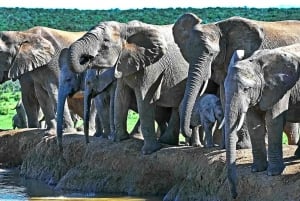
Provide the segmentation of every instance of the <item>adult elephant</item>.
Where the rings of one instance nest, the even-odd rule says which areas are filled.
[[[61,49],[69,46],[73,42],[84,34],[83,32],[69,32],[43,27],[34,27],[24,31],[4,31],[0,32],[0,71],[4,72],[8,72],[8,79],[19,79],[21,84],[22,96],[27,115],[34,111],[34,118],[40,106],[45,116],[47,130],[46,134],[50,134],[52,135],[56,133],[56,112],[58,89],[58,77],[59,73],[58,60]],[[71,129],[73,124],[67,107],[66,106],[64,117],[66,123],[66,129]],[[34,105],[29,105],[30,101],[30,96],[36,97],[33,101]],[[25,81],[31,79],[30,84]],[[32,123],[36,125],[36,118]],[[29,110],[32,106],[33,110]]]
[[[86,72],[80,73],[76,73],[71,70],[68,59],[69,49],[65,48],[61,50],[59,61],[60,70],[59,81],[58,99],[57,106],[57,138],[60,148],[62,148],[62,137],[64,124],[63,119],[64,121],[64,111],[67,98],[71,109],[73,109],[75,113],[79,115],[83,119],[88,117],[84,117],[84,104],[83,97],[73,97],[73,95],[77,93],[85,90],[85,81],[87,73]],[[95,131],[96,108],[93,102],[90,106],[91,108],[89,112],[89,125],[85,126],[93,131]],[[73,108],[71,107],[74,103],[75,107]]]
[[[82,72],[90,66],[95,66],[101,68],[115,67],[115,75],[117,78],[117,83],[114,112],[115,116],[114,121],[116,131],[115,140],[117,141],[127,139],[128,135],[126,129],[126,125],[128,106],[130,102],[130,90],[134,91],[136,98],[140,120],[142,133],[144,138],[144,145],[142,149],[142,154],[149,154],[161,148],[161,145],[156,138],[154,123],[156,106],[168,107],[173,108],[171,119],[168,125],[167,131],[162,135],[169,142],[171,137],[178,144],[179,124],[179,119],[177,109],[181,101],[183,94],[187,77],[188,65],[181,55],[172,35],[172,25],[159,26],[147,24],[137,21],[133,21],[126,24],[112,21],[108,22],[103,22],[95,26],[91,29],[80,39],[71,45],[70,50],[70,59],[75,72]]]
[[[220,94],[223,107],[224,107],[224,90],[223,85],[229,62],[234,50],[241,49],[245,50],[245,58],[249,57],[255,51],[259,49],[274,48],[300,42],[300,21],[289,21],[267,22],[251,20],[239,17],[234,17],[214,23],[206,24],[201,24],[202,20],[192,13],[187,13],[179,17],[173,27],[173,33],[175,41],[178,45],[184,58],[189,62],[189,72],[185,91],[183,99],[183,106],[180,115],[180,122],[182,131],[185,136],[191,136],[190,121],[192,110],[197,96],[201,88],[204,92],[207,81],[211,79],[220,86]],[[245,142],[240,142],[241,145],[245,143],[247,148],[250,144]],[[247,134],[247,129],[243,129],[245,134]]]
[[[236,187],[236,169],[235,165],[236,155],[235,150],[236,134],[243,122],[246,114],[256,120],[254,121],[247,121],[252,143],[253,163],[251,167],[252,172],[257,172],[267,170],[268,175],[280,175],[284,169],[283,155],[282,150],[282,134],[285,122],[300,122],[300,118],[299,114],[300,110],[300,83],[299,79],[300,75],[300,44],[293,45],[277,48],[270,50],[261,50],[257,51],[250,57],[243,60],[244,50],[239,50],[232,56],[232,60],[229,65],[228,72],[225,82],[225,133],[227,145],[227,152],[226,156],[228,169],[228,177],[231,184],[231,189],[233,197],[237,196]],[[266,132],[268,136],[268,151],[266,154],[265,137]],[[299,152],[299,146],[297,151]]]

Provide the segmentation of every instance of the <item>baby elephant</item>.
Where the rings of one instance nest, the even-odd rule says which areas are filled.
[[[28,122],[24,106],[21,100],[16,104],[16,105],[14,109],[16,110],[16,114],[13,116],[12,121],[12,125],[13,129],[20,128],[27,128],[28,126]]]
[[[204,139],[204,147],[212,147],[214,146],[213,137],[213,133],[215,129],[217,121],[220,124],[224,116],[220,100],[216,95],[212,94],[204,94],[202,97],[198,96],[197,98],[192,112],[191,119],[190,127],[192,128],[192,137],[191,139],[187,139],[187,142],[193,146],[202,146],[202,144],[200,138]],[[200,133],[199,135],[199,131],[200,129]]]

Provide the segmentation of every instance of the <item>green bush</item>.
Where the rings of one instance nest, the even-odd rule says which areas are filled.
[[[0,109],[0,115],[8,115],[8,108],[6,107],[1,106]]]

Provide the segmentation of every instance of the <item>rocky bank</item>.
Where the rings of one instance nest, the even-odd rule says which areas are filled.
[[[56,138],[44,138],[44,130],[34,129],[21,129],[23,130],[5,131],[0,132],[0,163],[2,167],[11,167],[20,166],[22,176],[41,180],[53,186],[57,190],[70,190],[84,192],[94,192],[117,193],[132,195],[157,195],[163,197],[165,201],[213,200],[231,200],[226,176],[225,159],[225,151],[214,148],[207,149],[182,146],[173,147],[165,145],[162,149],[150,155],[141,155],[142,140],[131,139],[118,143],[105,139],[90,137],[92,143],[86,144],[82,134],[68,134],[63,136],[63,151],[59,150],[56,143]],[[251,150],[237,150],[238,177],[239,181],[238,186],[239,197],[235,200],[261,201],[287,200],[292,201],[300,200],[300,160],[292,157],[297,146],[284,146],[284,155],[286,166],[284,173],[279,176],[270,177],[264,172],[254,174],[250,172],[252,157]]]

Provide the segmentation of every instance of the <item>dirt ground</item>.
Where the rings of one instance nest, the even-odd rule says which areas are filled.
[[[82,134],[69,134],[63,136],[63,152],[59,151],[56,142],[56,138],[43,138],[44,130],[32,129],[25,129],[16,131],[0,131],[0,165],[8,167],[19,166],[23,176],[40,180],[52,185],[58,190],[72,190],[85,192],[121,193],[131,195],[152,195],[164,197],[164,201],[215,200],[231,200],[228,182],[226,178],[225,151],[217,148],[199,148],[183,146],[170,146],[164,145],[162,149],[150,155],[141,155],[142,140],[130,139],[117,143],[104,139],[91,137],[91,143],[86,144]],[[282,175],[278,176],[267,176],[266,172],[250,173],[250,167],[252,160],[251,148],[237,151],[238,177],[238,191],[239,195],[236,200],[259,201],[276,200],[300,201],[300,160],[293,157],[296,146],[287,145],[283,148],[286,167]]]

